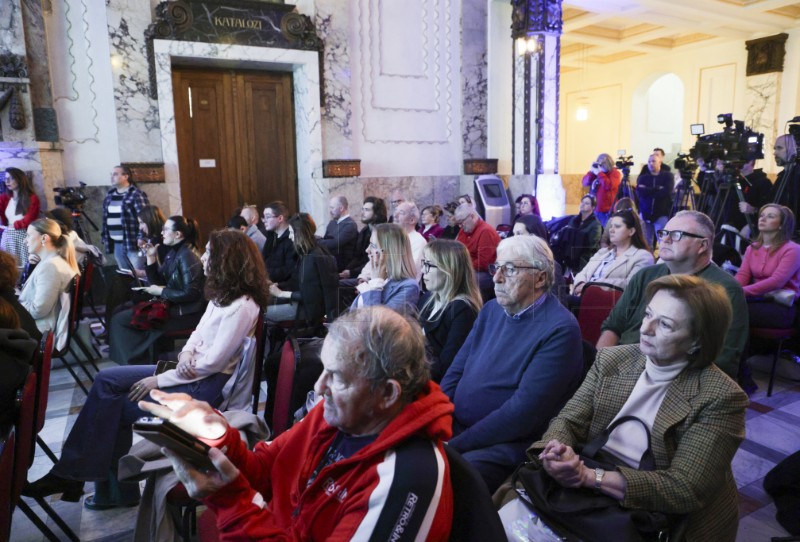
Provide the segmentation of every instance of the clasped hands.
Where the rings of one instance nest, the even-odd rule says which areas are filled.
[[[212,440],[222,437],[228,429],[227,421],[207,403],[193,399],[186,393],[167,393],[154,389],[149,395],[158,403],[140,401],[138,405],[141,409],[169,421],[192,435],[203,439]],[[177,477],[184,485],[189,495],[196,499],[201,499],[217,491],[237,478],[240,473],[220,449],[211,448],[208,455],[216,470],[207,472],[200,471],[168,449],[162,448],[162,452],[170,459]]]
[[[580,457],[572,448],[556,440],[550,440],[546,445],[544,450],[538,455],[546,472],[563,487],[574,488],[584,487],[588,469],[585,465],[583,461]]]

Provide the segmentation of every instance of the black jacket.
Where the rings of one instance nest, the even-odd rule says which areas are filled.
[[[312,322],[317,322],[325,316],[332,321],[338,314],[338,273],[334,257],[322,247],[318,245],[306,255],[301,257],[297,260],[292,274],[289,280],[278,284],[279,289],[293,292],[290,300],[301,303],[298,313],[299,318]]]
[[[0,427],[4,430],[12,424],[14,419],[16,391],[23,385],[31,368],[33,354],[37,347],[37,341],[31,339],[24,330],[0,329],[0,367],[3,377],[0,381]]]
[[[427,348],[431,363],[431,379],[439,383],[472,329],[478,313],[466,302],[462,300],[453,300],[435,320],[430,320],[430,307],[423,311],[421,310],[430,295],[427,295],[421,299],[418,305],[421,311],[419,319],[424,330]]]
[[[570,247],[570,268],[576,272],[584,268],[593,254],[599,249],[603,228],[593,212],[587,219],[582,221],[580,214],[576,215],[570,220],[569,225],[577,230],[577,234]]]
[[[328,223],[325,235],[323,239],[318,240],[319,244],[335,256],[338,271],[342,271],[353,256],[358,232],[356,222],[349,216],[339,222],[335,220]]]
[[[369,257],[366,251],[369,245],[372,232],[372,229],[367,224],[359,233],[355,244],[353,256],[346,265],[345,268],[350,271],[350,278],[356,278],[361,272],[364,267],[369,261]]]
[[[297,260],[297,255],[292,241],[289,236],[289,230],[288,228],[279,236],[273,231],[268,231],[262,253],[270,280],[277,283],[289,280]]]
[[[206,301],[203,296],[204,277],[202,264],[197,256],[186,243],[182,242],[170,250],[160,266],[154,264],[146,266],[146,274],[151,285],[166,285],[160,296],[170,302],[170,313],[184,315],[204,311],[206,306]]]

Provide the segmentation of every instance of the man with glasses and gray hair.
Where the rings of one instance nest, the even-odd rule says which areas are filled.
[[[548,424],[577,389],[583,374],[582,344],[578,324],[574,317],[550,292],[554,277],[552,252],[544,240],[534,236],[516,236],[502,240],[497,248],[497,261],[487,266],[492,275],[496,298],[484,305],[469,335],[442,380],[442,389],[455,405],[452,445],[481,473],[492,493],[524,459],[526,447],[541,436]]]
[[[602,332],[596,348],[639,343],[640,327],[646,307],[645,292],[647,285],[655,279],[670,274],[691,274],[723,286],[731,302],[735,316],[728,331],[722,351],[715,361],[718,367],[728,374],[732,379],[737,380],[740,360],[748,337],[748,311],[743,290],[734,277],[717,266],[712,260],[712,251],[714,239],[714,224],[708,216],[698,211],[680,211],[666,224],[665,228],[657,231],[660,263],[642,269],[632,277],[622,296],[602,325]]]

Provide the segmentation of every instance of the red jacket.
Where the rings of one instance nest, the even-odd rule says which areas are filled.
[[[451,437],[453,406],[435,383],[429,382],[423,392],[382,431],[376,440],[352,456],[324,467],[308,487],[307,482],[322,460],[338,431],[323,420],[323,404],[318,405],[297,425],[270,443],[260,442],[253,452],[248,451],[237,430],[231,428],[220,440],[207,442],[218,447],[227,446],[226,454],[241,471],[241,476],[204,500],[215,513],[221,540],[341,541],[378,539],[403,541],[416,539],[419,533],[426,540],[447,540],[452,522],[453,505],[448,462],[441,443]]]
[[[499,236],[494,228],[483,220],[478,220],[476,226],[470,234],[466,233],[462,227],[457,236],[457,240],[466,245],[472,261],[473,267],[476,272],[488,272],[488,265],[496,261],[496,249],[500,242]]]
[[[606,213],[610,211],[617,193],[622,177],[621,171],[613,167],[610,172],[606,173],[601,171],[596,175],[591,171],[587,172],[582,181],[583,186],[591,186],[597,178],[601,181],[596,191],[597,204],[596,211]]]
[[[27,229],[30,224],[38,218],[40,210],[40,201],[36,194],[31,194],[30,200],[30,204],[23,218],[14,222],[11,226],[16,230]],[[2,194],[0,197],[0,221],[3,225],[7,225],[6,210],[11,198],[11,194]]]

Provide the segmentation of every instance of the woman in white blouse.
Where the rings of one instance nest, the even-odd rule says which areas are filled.
[[[28,226],[26,238],[27,253],[32,261],[38,262],[25,283],[18,301],[33,317],[40,331],[53,330],[56,348],[63,349],[67,336],[66,324],[69,311],[69,298],[65,296],[74,277],[79,274],[74,248],[68,235],[64,235],[61,228],[55,220],[43,218],[35,221]]]
[[[574,278],[573,296],[580,296],[586,283],[591,282],[600,282],[613,285],[624,289],[627,285],[628,281],[639,269],[654,264],[654,259],[649,246],[643,235],[643,230],[637,214],[628,209],[614,213],[609,220],[607,226],[610,242],[609,246],[602,248],[591,258],[587,264]]]
[[[136,405],[139,400],[148,400],[150,391],[157,388],[175,392],[184,392],[215,407],[223,401],[222,390],[241,359],[245,339],[253,336],[257,320],[268,300],[268,281],[263,261],[254,243],[240,231],[226,230],[212,232],[202,259],[206,280],[205,293],[210,302],[196,329],[179,355],[177,367],[154,376],[155,366],[121,366],[102,370],[98,373],[87,400],[66,441],[59,461],[47,475],[22,489],[25,495],[35,497],[63,493],[62,500],[79,501],[85,481],[96,481],[96,498],[88,497],[84,505],[90,509],[105,509],[136,504],[139,500],[138,483],[116,483],[117,461],[130,449],[132,438],[131,425],[137,418],[148,415]]]

